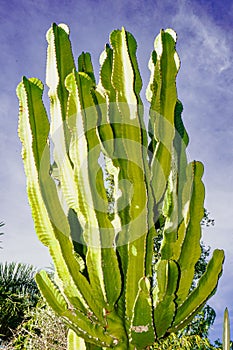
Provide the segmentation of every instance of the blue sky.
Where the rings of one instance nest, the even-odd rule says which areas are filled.
[[[217,317],[212,334],[214,338],[221,337],[221,325],[224,308],[228,306],[233,326],[233,307],[232,303],[233,287],[233,228],[231,220],[233,216],[233,94],[232,84],[233,80],[232,56],[233,52],[232,30],[233,18],[233,3],[229,0],[172,1],[168,0],[160,1],[116,1],[42,0],[38,1],[28,0],[16,0],[10,1],[0,0],[0,64],[1,68],[0,79],[1,84],[0,95],[0,162],[1,166],[0,177],[0,221],[4,221],[6,225],[2,230],[5,234],[2,239],[3,248],[0,252],[0,261],[21,261],[43,267],[50,265],[50,259],[46,250],[39,242],[34,231],[25,189],[25,178],[20,154],[21,146],[17,134],[18,103],[15,93],[15,89],[22,76],[35,76],[45,81],[46,40],[45,35],[52,22],[69,24],[71,32],[71,39],[75,59],[83,51],[91,52],[96,74],[98,76],[98,60],[111,31],[123,26],[134,35],[138,43],[138,61],[144,84],[142,96],[148,83],[149,73],[147,66],[155,37],[161,28],[173,27],[178,34],[177,50],[181,60],[181,67],[177,80],[178,95],[184,106],[183,119],[190,137],[189,154],[190,159],[201,160],[205,165],[206,207],[215,221],[215,227],[204,229],[203,236],[205,243],[213,248],[224,248],[226,255],[224,273],[217,292],[210,302],[217,312]]]

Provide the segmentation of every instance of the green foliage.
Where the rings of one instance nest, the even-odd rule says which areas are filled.
[[[36,307],[32,309],[25,315],[25,319],[22,323],[14,333],[14,337],[8,345],[6,349],[12,349],[21,350],[25,349],[30,350],[66,350],[66,344],[67,328],[62,320],[54,314],[54,312],[48,307],[45,304],[41,299],[39,301]]]
[[[212,308],[208,305],[206,305],[194,318],[190,324],[186,326],[184,330],[182,332],[183,335],[198,335],[202,338],[207,338],[210,326],[212,326],[214,322],[216,315],[216,314],[213,308]]]
[[[17,327],[22,321],[26,312],[31,308],[35,306],[37,302],[39,293],[38,289],[34,280],[34,275],[36,271],[33,266],[20,263],[10,262],[12,263],[1,263],[0,266],[0,337],[4,340],[9,339],[12,335],[12,330],[16,329]]]
[[[204,209],[204,214],[203,218],[201,222],[201,225],[204,226],[208,227],[210,226],[214,226],[214,219],[210,218],[209,215],[210,213],[206,210],[208,209]]]
[[[110,41],[100,58],[100,82],[96,84],[90,54],[82,53],[78,60],[78,72],[75,67],[67,26],[53,24],[47,34],[48,44],[46,82],[49,88],[50,106],[50,124],[42,99],[43,87],[42,82],[35,78],[23,78],[17,89],[20,106],[19,121],[19,136],[22,142],[22,153],[27,181],[27,191],[37,234],[42,243],[48,247],[55,266],[55,282],[43,270],[36,275],[36,281],[43,296],[56,313],[63,318],[69,329],[68,338],[68,348],[92,349],[111,348],[122,350],[144,349],[186,326],[202,308],[215,291],[223,268],[224,252],[216,249],[203,274],[194,287],[195,266],[200,257],[201,221],[204,215],[204,186],[202,181],[203,165],[196,161],[187,164],[186,151],[188,137],[181,118],[182,105],[177,96],[175,80],[180,64],[175,48],[177,36],[172,29],[162,30],[156,39],[149,64],[151,76],[146,95],[150,104],[148,132],[145,127],[141,94],[142,82],[136,58],[137,43],[133,36],[123,28],[111,32]],[[154,240],[158,233],[156,229],[158,220],[163,221],[161,246],[154,257]],[[111,175],[113,199],[109,201],[103,168]],[[100,167],[101,156],[105,163]]]
[[[164,340],[161,340],[156,343],[153,347],[154,350],[156,349],[161,350],[191,350],[189,349],[196,350],[218,350],[222,349],[213,345],[210,342],[207,338],[203,338],[197,334],[193,335],[183,335],[179,337],[177,334],[171,333],[169,337]]]

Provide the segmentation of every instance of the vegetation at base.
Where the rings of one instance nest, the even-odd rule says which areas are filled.
[[[32,309],[26,314],[26,318],[14,333],[13,339],[7,344],[6,349],[7,350],[13,349],[17,350],[21,350],[25,349],[30,350],[66,350],[67,342],[67,336],[68,330],[64,323],[62,319],[57,316],[45,303],[41,298],[36,307]]]
[[[211,344],[208,338],[203,338],[196,334],[194,335],[186,336],[184,335],[180,336],[176,334],[172,333],[168,338],[164,340],[161,340],[152,347],[152,349],[157,350],[215,350],[221,350],[222,348]]]
[[[12,336],[12,331],[16,329],[21,322],[23,321],[26,314],[29,310],[35,307],[39,298],[39,293],[34,277],[36,270],[33,266],[25,264],[12,262],[8,263],[0,263],[0,338],[5,341]]]

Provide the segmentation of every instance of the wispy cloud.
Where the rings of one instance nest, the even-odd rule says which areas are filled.
[[[190,149],[191,157],[200,157],[207,165],[208,176],[208,181],[214,185],[220,185],[221,179],[225,178],[220,187],[228,188],[232,192],[232,186],[230,182],[231,173],[230,168],[232,167],[233,157],[232,151],[233,147],[233,140],[232,136],[233,130],[232,116],[233,98],[232,82],[233,78],[233,68],[232,64],[233,44],[229,32],[218,26],[208,14],[199,7],[195,7],[195,2],[191,6],[187,1],[180,0],[177,13],[172,20],[172,24],[178,33],[178,49],[181,60],[181,68],[178,78],[178,90],[181,100],[184,101],[184,120],[191,136]]]
[[[190,60],[190,63],[195,63],[194,67],[198,65],[198,68],[202,70],[216,75],[231,67],[232,51],[232,43],[230,39],[230,33],[227,32],[222,28],[216,25],[206,12],[202,10],[200,6],[195,7],[195,3],[189,3],[184,0],[179,0],[178,10],[172,21],[174,25],[181,34],[181,37],[186,37],[185,44],[185,49],[186,59]]]

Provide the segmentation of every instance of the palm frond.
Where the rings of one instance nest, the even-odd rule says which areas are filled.
[[[36,272],[36,270],[34,266],[27,264],[12,262],[6,262],[4,263],[0,263],[0,291],[4,293],[16,293],[21,295],[38,293],[38,289],[34,280],[34,276]]]

